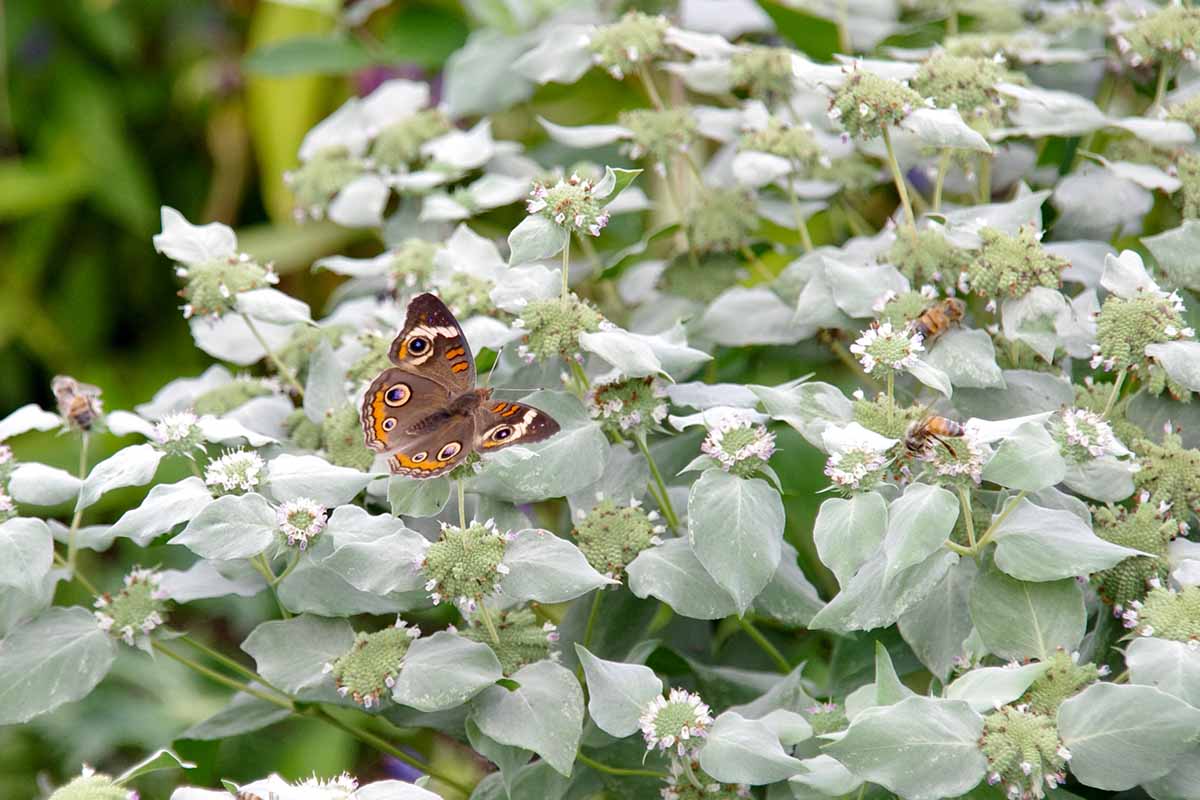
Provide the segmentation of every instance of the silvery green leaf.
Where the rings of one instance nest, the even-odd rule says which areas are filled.
[[[745,479],[719,469],[709,469],[691,486],[688,502],[688,535],[694,554],[715,581],[733,597],[740,613],[745,611],[774,575],[780,561],[785,515],[780,495],[767,482],[760,479]]]
[[[1143,789],[1156,800],[1197,800],[1200,796],[1200,745],[1196,745],[1192,751],[1179,758],[1175,767],[1166,776],[1141,784]]]
[[[834,299],[839,309],[852,318],[871,318],[875,316],[874,306],[881,296],[890,291],[900,293],[909,290],[908,280],[894,267],[888,264],[867,266],[846,264],[834,258],[824,257],[825,278],[830,282]]]
[[[227,314],[216,319],[193,317],[188,322],[194,340],[198,348],[215,358],[240,366],[247,366],[257,363],[265,357],[266,351],[247,326],[245,319],[238,315]],[[293,325],[278,325],[267,322],[256,322],[254,326],[275,353],[291,339]]]
[[[928,596],[939,584],[943,576],[959,559],[957,555],[945,549],[930,556],[924,561],[886,578],[887,556],[881,551],[864,563],[846,586],[811,621],[809,628],[846,632],[857,630],[870,630],[891,625],[906,611]]]
[[[512,64],[512,69],[524,77],[541,84],[550,82],[573,84],[583,76],[593,65],[592,53],[588,45],[590,27],[583,25],[562,25],[553,29],[553,34],[542,37],[537,46],[520,55]],[[594,145],[573,145],[590,147]],[[545,126],[546,121],[539,119]]]
[[[793,321],[793,310],[771,290],[761,287],[734,287],[723,292],[705,311],[696,325],[706,338],[725,346],[742,346],[756,344],[792,344],[805,337]]]
[[[1105,126],[1108,122],[1104,113],[1091,101],[1075,93],[1004,83],[995,86],[1000,93],[1017,100],[1015,107],[1009,109],[1008,113],[1012,124],[1011,128],[994,132],[993,137],[1024,136],[1034,138],[1049,136],[1076,136],[1088,133]]]
[[[1003,439],[993,455],[984,466],[983,477],[987,480],[1009,488],[1035,492],[1059,483],[1066,474],[1067,465],[1061,454],[1060,449],[1041,423],[1029,422],[1023,424]]]
[[[246,694],[239,693],[234,695],[229,704],[214,714],[184,730],[177,738],[204,741],[214,741],[260,730],[278,723],[291,716],[290,710]],[[215,800],[228,800],[228,794],[223,793],[216,796]]]
[[[539,116],[538,121],[554,141],[575,148],[593,148],[611,144],[632,137],[632,131],[620,125],[598,125],[564,126],[555,124]]]
[[[598,199],[607,199],[610,203],[614,200],[641,174],[642,170],[616,169],[606,165],[604,177],[594,186],[593,196]]]
[[[735,712],[724,712],[715,720],[699,753],[699,762],[705,772],[722,783],[739,783],[762,785],[784,780],[803,771],[804,767],[800,761],[788,755],[780,744],[779,737],[763,720],[747,720]]]
[[[1026,370],[1004,370],[1002,374],[1005,382],[1005,389],[977,389],[959,388],[955,394],[955,406],[965,416],[989,419],[1006,419],[1016,415],[1026,415],[1043,412],[1056,411],[1065,406],[1071,406],[1074,402],[1074,391],[1070,382],[1060,375]]]
[[[654,596],[668,605],[678,614],[695,619],[718,619],[737,613],[738,608],[732,597],[713,580],[696,557],[685,539],[668,539],[664,544],[642,551],[627,567],[630,590],[638,597]]]
[[[978,570],[974,559],[961,559],[944,576],[936,588],[922,600],[911,607],[899,617],[898,628],[905,641],[930,672],[943,683],[954,666],[955,659],[963,654],[965,641],[971,633],[973,626],[968,609],[968,598]]]
[[[950,379],[945,372],[921,358],[916,358],[905,370],[923,384],[939,392],[949,399],[953,393],[953,389]]]
[[[121,786],[136,778],[153,772],[171,769],[194,769],[197,764],[183,759],[171,749],[160,749],[128,769],[113,781]]]
[[[78,478],[63,470],[35,462],[19,463],[10,476],[8,487],[8,494],[19,503],[43,506],[53,506],[65,503],[78,495],[83,482]]]
[[[677,406],[685,406],[703,410],[709,408],[721,406],[753,408],[758,405],[759,399],[751,388],[740,384],[728,383],[709,384],[698,381],[675,384],[667,387],[667,393],[672,403]],[[768,387],[762,387],[768,391],[773,391]]]
[[[845,588],[855,573],[876,551],[887,531],[887,503],[877,492],[864,492],[846,499],[830,497],[821,503],[813,528],[813,540],[822,563],[834,573],[840,585]]]
[[[1137,466],[1133,461],[1120,460],[1110,455],[1069,466],[1063,481],[1064,485],[1080,495],[1104,502],[1118,502],[1132,495],[1134,490],[1133,474]]]
[[[1168,377],[1190,392],[1200,392],[1200,342],[1179,340],[1170,342],[1146,345],[1145,350],[1146,355],[1155,359],[1167,373]]]
[[[827,276],[822,260],[811,276],[804,284],[798,296],[793,310],[792,321],[794,332],[794,338],[784,343],[789,343],[814,336],[823,328],[838,329],[848,329],[854,327],[854,321],[839,308],[835,300],[833,282]]]
[[[748,386],[762,403],[765,410],[773,419],[787,423],[815,447],[822,447],[822,432],[831,423],[845,423],[853,418],[853,404],[838,387],[822,382],[807,382],[783,387]]]
[[[223,365],[213,365],[200,375],[194,378],[182,378],[171,381],[156,392],[151,401],[136,406],[137,413],[147,419],[159,419],[169,413],[185,410],[191,407],[196,397],[210,390],[231,383],[234,377]]]
[[[309,420],[319,425],[325,420],[327,413],[343,406],[349,399],[346,389],[346,370],[327,341],[321,340],[310,358],[303,402],[303,408]]]
[[[77,547],[102,552],[111,547],[115,537],[111,534],[111,525],[99,524],[82,526],[76,529],[75,538]],[[56,542],[67,544],[71,538],[69,526],[55,519],[51,519],[46,522]]]
[[[1042,582],[1028,582],[1009,577],[994,566],[979,573],[971,592],[969,607],[976,630],[989,651],[1001,658],[1020,660],[1031,658],[1047,661],[1059,647],[1073,651],[1084,637],[1086,619],[1082,589],[1074,579]]]
[[[36,518],[16,517],[0,524],[0,587],[17,589],[30,594],[38,593],[46,576],[49,572],[53,561],[53,541],[50,531],[45,522]]]
[[[1150,251],[1158,265],[1172,284],[1195,291],[1200,289],[1200,266],[1194,256],[1200,246],[1200,220],[1187,219],[1178,227],[1153,236],[1144,238],[1142,242]]]
[[[235,595],[243,597],[253,597],[267,587],[264,578],[246,561],[231,562],[199,560],[186,570],[164,570],[160,577],[160,587],[166,597],[179,603],[186,603],[195,600]]]
[[[524,667],[510,677],[520,688],[511,691],[501,686],[490,686],[475,699],[471,718],[483,733],[498,742],[531,750],[541,756],[561,775],[570,776],[582,731],[584,712],[582,691],[573,674],[552,661],[544,660]]]
[[[501,580],[500,586],[502,593],[519,600],[531,600],[544,603],[566,602],[596,589],[619,582],[605,577],[592,568],[580,550],[570,542],[544,530],[530,529],[519,532],[514,540],[508,544],[503,561],[509,571]]]
[[[1101,284],[1107,291],[1122,298],[1129,299],[1136,297],[1140,291],[1159,292],[1159,286],[1150,275],[1140,255],[1134,250],[1124,250],[1118,255],[1109,255],[1105,258]]]
[[[1014,201],[984,204],[965,207],[945,212],[946,226],[945,235],[950,242],[958,247],[977,248],[979,244],[978,231],[983,227],[992,227],[1014,237],[1024,225],[1033,224],[1038,230],[1042,229],[1041,205],[1052,195],[1050,190],[1020,194]]]
[[[1154,194],[1136,183],[1097,165],[1085,163],[1079,170],[1062,178],[1055,189],[1054,204],[1061,214],[1055,224],[1055,232],[1067,238],[1108,240],[1118,231],[1140,232],[1142,219],[1154,204]]]
[[[925,145],[940,148],[951,148],[991,154],[992,149],[980,133],[965,123],[956,109],[923,108],[916,109],[897,124],[899,128],[912,134]]]
[[[322,258],[314,262],[312,270],[325,269],[335,273],[352,277],[383,278],[395,263],[395,253],[387,251],[379,255],[371,258],[352,258],[339,255]]]
[[[760,7],[750,0],[687,0],[680,4],[680,25],[690,31],[710,32],[732,40],[746,33],[759,33],[770,34],[775,31],[775,26],[770,16]]]
[[[662,371],[672,378],[684,378],[702,365],[712,360],[712,356],[701,350],[687,346],[686,338],[682,326],[677,325],[658,334],[652,335],[634,333],[630,334],[648,346],[662,365]]]
[[[959,328],[947,332],[940,337],[925,357],[926,362],[946,375],[952,385],[958,388],[1005,388],[1002,372],[996,362],[994,346],[991,338],[984,330]]]
[[[993,539],[996,543],[995,565],[1013,577],[1026,581],[1045,581],[1085,575],[1112,567],[1126,558],[1147,554],[1100,539],[1093,532],[1091,526],[1071,512],[1044,508],[1022,499],[994,530]]]
[[[154,428],[153,423],[135,414],[121,410],[116,410],[105,413],[104,422],[110,433],[119,436],[125,436],[133,433],[137,433],[147,438],[152,437]]]
[[[237,250],[237,241],[235,233],[229,226],[216,222],[200,225],[193,225],[177,210],[166,205],[160,208],[161,232],[152,238],[156,251],[181,264],[196,264],[234,256]]]
[[[732,175],[739,184],[754,188],[765,186],[795,171],[793,162],[785,158],[767,153],[750,150],[738,152],[731,162]]]
[[[1069,261],[1069,266],[1062,272],[1062,277],[1065,282],[1076,282],[1093,289],[1100,285],[1100,278],[1103,272],[1105,259],[1110,254],[1115,254],[1113,247],[1106,242],[1082,240],[1080,241],[1052,242],[1044,244],[1044,248],[1049,254],[1065,258]]]
[[[986,772],[986,761],[977,744],[983,729],[983,720],[965,702],[922,697],[909,697],[895,704],[868,709],[858,716],[841,739],[826,746],[824,751],[847,767],[855,776],[881,785],[908,800],[931,800],[963,794],[980,782]]]
[[[1194,707],[1200,708],[1200,650],[1189,643],[1148,637],[1137,637],[1125,650],[1125,661],[1129,671],[1130,684],[1148,685],[1174,696]]]
[[[1069,304],[1061,292],[1037,285],[1021,298],[1004,300],[1001,305],[1002,327],[1006,338],[1026,343],[1045,360],[1052,361],[1055,349],[1062,343],[1058,331],[1061,326],[1069,323],[1071,316]]]
[[[947,686],[944,695],[946,699],[966,701],[975,712],[985,713],[1013,701],[1022,696],[1032,683],[1048,671],[1051,666],[1050,662],[1036,662],[1017,667],[978,667],[962,675]]]
[[[238,293],[236,297],[237,311],[259,320],[282,325],[311,322],[311,312],[307,304],[273,288],[261,288]]]
[[[423,787],[406,781],[396,780],[381,780],[362,786],[353,793],[354,800],[442,800],[441,796]]]
[[[12,412],[0,422],[0,442],[32,430],[47,431],[62,427],[65,423],[60,416],[43,410],[35,404],[27,404]]]
[[[279,600],[290,610],[297,613],[305,612],[330,617],[340,617],[363,613],[378,614],[389,614],[429,604],[427,595],[404,594],[396,593],[382,596],[356,589],[341,574],[315,560],[328,554],[334,546],[331,538],[319,537],[316,546],[310,546],[306,555],[302,555],[298,564],[288,576],[278,584]]]
[[[277,442],[276,438],[250,429],[240,421],[232,416],[219,418],[208,416],[203,416],[196,422],[206,441],[216,443],[233,443],[245,440],[251,447],[259,447]],[[247,409],[257,400],[273,402],[276,398],[257,398],[243,405],[234,413],[238,413]],[[290,403],[282,398],[277,398],[285,402],[290,407]]]
[[[95,466],[84,481],[76,505],[76,511],[88,508],[96,502],[106,493],[114,489],[132,486],[141,486],[151,481],[163,456],[162,452],[147,443],[124,448]]]
[[[491,133],[492,120],[485,117],[468,130],[453,128],[448,132],[426,142],[420,148],[421,153],[436,167],[448,168],[435,171],[471,170],[481,167],[495,155],[496,149]]]
[[[640,717],[648,704],[663,693],[663,683],[652,670],[639,664],[630,664],[598,658],[577,642],[575,649],[583,668],[587,683],[589,696],[588,709],[590,716],[600,729],[615,737],[629,736],[638,730]]]
[[[1182,702],[1177,698],[1150,686],[1118,684],[1104,682],[1091,685],[1087,689],[1062,703],[1057,712],[1058,730],[1063,743],[1071,752],[1071,772],[1083,783],[1094,788],[1118,791],[1132,788],[1140,783],[1163,777],[1179,764],[1182,757],[1195,748],[1195,739],[1200,733],[1200,710]]]
[[[1130,117],[1111,121],[1109,125],[1128,131],[1138,138],[1157,146],[1169,148],[1192,144],[1196,137],[1190,125],[1180,120],[1157,119],[1150,117]]]
[[[567,243],[569,235],[566,230],[549,219],[539,214],[534,214],[526,217],[508,236],[510,251],[509,263],[514,265],[543,260],[557,255]]]
[[[551,415],[561,425],[561,430],[547,441],[529,446],[512,446],[487,457],[482,471],[469,481],[470,491],[517,503],[531,502],[554,497],[564,497],[593,483],[603,474],[609,451],[608,441],[597,422],[592,419],[578,398],[564,392],[540,391],[525,397],[523,401]]]
[[[796,775],[789,779],[794,797],[798,800],[814,800],[819,797],[835,797],[851,794],[858,790],[863,782],[830,755],[821,754],[801,761],[806,771]],[[801,786],[807,790],[802,793]]]
[[[58,582],[65,579],[65,570],[47,570],[33,588],[29,590],[8,586],[0,590],[0,640],[13,631],[25,626],[29,621],[51,606]],[[35,561],[31,568],[39,569]]]
[[[782,548],[780,563],[773,577],[755,599],[753,609],[762,615],[791,627],[806,627],[816,613],[825,604],[798,564],[798,554],[793,546],[785,541]]]
[[[892,705],[899,702],[907,697],[914,696],[914,692],[906,687],[900,680],[887,649],[880,641],[876,640],[875,645],[875,668],[874,699],[873,706]]]
[[[60,706],[86,697],[107,673],[116,655],[116,641],[99,628],[93,614],[83,607],[51,607],[32,621],[15,628],[0,643],[0,724],[23,723]]]
[[[665,62],[661,65],[664,70],[677,76],[688,89],[704,94],[719,95],[729,92],[732,88],[731,66],[729,60],[724,58],[697,58],[686,62]]]
[[[882,544],[888,561],[884,579],[889,581],[901,572],[921,563],[941,549],[953,530],[959,514],[959,503],[954,494],[944,488],[920,483],[913,483],[906,488],[902,496],[893,501],[888,508],[887,531]]]
[[[350,502],[378,475],[365,473],[352,468],[336,466],[315,455],[300,455],[281,454],[268,462],[267,485],[273,498],[281,502],[302,497],[310,498],[327,507],[333,507]]]
[[[331,663],[351,649],[356,636],[348,621],[302,614],[290,619],[269,621],[259,624],[241,644],[241,649],[254,659],[257,671],[267,682],[288,693],[297,693],[329,680],[323,670],[326,663]]]
[[[226,560],[248,558],[263,552],[276,540],[277,525],[275,512],[263,496],[252,493],[244,495],[225,495],[208,504],[193,517],[183,531],[170,540],[170,544],[185,546],[203,558]]]
[[[662,370],[662,365],[651,347],[633,334],[618,328],[590,333],[585,332],[579,335],[578,340],[582,350],[596,354],[627,377],[642,377],[660,374]]]
[[[298,154],[301,161],[307,161],[324,148],[334,146],[345,147],[353,155],[360,155],[365,151],[369,138],[366,131],[367,123],[363,109],[363,100],[352,97],[308,131],[301,143]]]
[[[469,640],[448,631],[438,631],[431,636],[419,638],[412,642],[392,692],[395,701],[425,712],[435,712],[459,706],[493,684],[503,676],[500,665],[494,653],[487,645]]]
[[[388,479],[387,498],[393,514],[417,517],[434,517],[447,505],[451,492],[450,479],[443,477],[424,480],[414,479],[396,475]]]
[[[604,473],[596,483],[570,495],[568,501],[573,514],[590,512],[599,501],[597,497],[602,495],[620,506],[643,497],[650,479],[650,472],[646,461],[639,451],[628,445],[612,445]],[[528,527],[528,521],[515,527],[521,529]]]
[[[110,535],[114,537],[128,537],[140,546],[145,547],[156,537],[191,519],[214,500],[202,478],[190,477],[174,483],[157,485],[152,488],[140,506],[124,513],[110,529]]]
[[[561,285],[561,269],[557,268],[552,270],[540,264],[528,264],[505,269],[502,282],[498,283],[490,292],[490,298],[497,307],[518,315],[530,301],[557,298]],[[468,334],[468,340],[476,350],[481,346],[490,346],[497,349],[494,345],[488,345],[472,336],[472,332],[464,328],[464,332]],[[520,331],[511,331],[505,327],[509,341],[522,336]],[[487,317],[477,317],[472,319],[485,320],[500,324],[497,320]],[[491,338],[496,342],[500,342],[500,337],[494,333]]]
[[[352,586],[361,591],[381,595],[419,590],[425,582],[416,565],[423,557],[429,542],[423,536],[405,527],[402,521],[393,515],[371,515],[358,506],[347,505],[336,508],[330,516],[322,535],[333,539],[333,550],[317,560],[320,565],[339,574]]]
[[[1099,160],[1110,171],[1120,177],[1133,182],[1145,189],[1152,190],[1161,190],[1168,194],[1175,193],[1182,185],[1182,181],[1156,166],[1125,161],[1110,162],[1104,159]]]
[[[511,798],[519,771],[534,757],[532,751],[499,743],[483,734],[472,720],[466,719],[464,725],[468,741],[472,749],[498,766],[500,778],[503,782],[503,793],[497,798]],[[483,783],[480,783],[470,797],[479,800],[478,796]]]

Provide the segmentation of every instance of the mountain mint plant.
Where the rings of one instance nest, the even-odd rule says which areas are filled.
[[[669,3],[618,15],[613,4],[468,3],[479,23],[433,84],[393,77],[341,105],[307,134],[285,179],[298,220],[323,220],[296,253],[320,246],[320,306],[298,299],[295,254],[273,267],[261,239],[165,206],[152,243],[177,278],[184,320],[210,368],[178,377],[131,409],[111,408],[114,388],[55,378],[55,408],[27,404],[0,421],[0,724],[61,726],[99,717],[101,701],[155,707],[128,675],[192,673],[222,699],[172,707],[146,736],[225,739],[328,727],[334,746],[317,775],[263,762],[261,779],[239,784],[165,749],[122,773],[127,749],[93,755],[100,772],[65,763],[51,800],[129,799],[147,769],[173,769],[171,800],[464,800],[946,798],[1140,797],[1195,800],[1200,778],[1200,359],[1197,11],[1187,4],[1111,3],[1066,11],[1052,2],[827,4]],[[387,397],[406,459],[447,430],[441,462],[474,443],[474,454],[450,473],[423,480],[397,474],[363,437],[364,390],[386,368],[411,392]],[[438,351],[400,366],[392,345],[413,296],[437,293],[460,324],[426,330]],[[518,399],[554,418],[559,432],[531,445],[515,404]],[[45,436],[63,436],[72,463],[40,463]],[[479,411],[438,411],[463,389],[479,391]],[[486,446],[501,426],[517,440],[503,450]]]

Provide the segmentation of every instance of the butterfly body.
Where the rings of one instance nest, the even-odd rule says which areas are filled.
[[[389,358],[396,366],[384,370],[371,384],[364,394],[361,413],[366,445],[377,452],[389,454],[389,468],[394,473],[416,478],[430,478],[446,473],[464,460],[472,452],[486,452],[519,443],[532,443],[550,437],[560,428],[548,414],[525,404],[492,400],[492,389],[476,387],[474,361],[457,320],[441,300],[430,294],[421,294],[411,300],[404,326],[389,349]]]

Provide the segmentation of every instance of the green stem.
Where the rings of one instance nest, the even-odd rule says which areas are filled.
[[[586,648],[590,646],[593,633],[604,591],[603,587],[594,590],[594,596],[589,613],[583,638],[582,645]]]
[[[1156,110],[1161,108],[1170,74],[1173,64],[1171,58],[1163,58],[1159,66],[1154,99],[1148,110]]]
[[[811,252],[814,248],[810,233],[793,187],[794,182],[792,174],[789,173],[787,179],[787,186],[789,198],[795,218],[798,232],[800,236],[802,245],[806,253]]]
[[[679,759],[682,765],[685,775],[694,788],[701,792],[706,792],[705,788],[693,771],[690,755]]]
[[[196,461],[192,458],[185,457],[184,459],[187,463],[191,472],[194,476],[204,480],[204,476],[202,471]]]
[[[747,617],[737,617],[738,623],[743,630],[775,663],[780,672],[785,675],[791,673],[791,667],[788,661],[782,654]]]
[[[480,612],[480,616],[488,632],[489,636],[494,644],[499,644],[499,639],[498,632],[496,628],[489,609],[484,601],[480,600],[478,604]]]
[[[457,482],[458,509],[460,528],[467,528],[465,508],[465,485],[463,479],[459,478]]]
[[[958,494],[967,534],[969,549],[974,552],[976,545],[974,523],[970,494],[968,490],[962,486],[958,486]]]
[[[569,294],[569,264],[571,239],[569,235],[565,242],[562,253],[562,264],[561,268],[562,276],[561,300],[564,305],[568,302]]]
[[[580,396],[586,396],[590,388],[590,383],[582,365],[575,358],[567,358],[568,362],[571,368],[573,374],[580,387]]]
[[[1102,413],[1102,418],[1107,419],[1115,404],[1127,374],[1127,368],[1122,368],[1117,374],[1116,378]]]
[[[66,568],[74,576],[77,559],[78,544],[77,537],[82,518],[83,508],[77,508],[73,516],[68,533]],[[85,480],[87,476],[87,460],[89,440],[89,431],[81,431],[81,439],[78,472],[79,481]]]
[[[776,276],[770,272],[748,245],[742,245],[741,250],[742,255],[747,259],[752,269],[764,283],[768,283],[772,282]]]
[[[638,432],[633,437],[643,455],[646,460],[659,493],[660,508],[667,523],[673,531],[678,532],[679,521],[672,506],[664,480],[649,449],[643,432]]]
[[[270,684],[261,676],[252,670],[233,659],[193,638],[187,634],[177,637],[179,640],[240,675],[249,681],[259,683],[281,694],[285,694]]]
[[[1118,675],[1113,679],[1112,683],[1116,684],[1127,683],[1129,679],[1129,670],[1127,669]]]
[[[887,376],[886,388],[888,401],[888,413],[887,413],[889,428],[892,426],[894,413],[894,373],[889,369]]]
[[[71,578],[79,583],[94,597],[98,597],[100,593],[96,587],[83,575],[76,570],[71,572]],[[67,567],[68,563],[66,559],[55,551],[53,555],[55,565],[56,564],[61,567]]]
[[[282,375],[295,391],[300,398],[304,398],[304,389],[293,371],[286,365],[281,362],[254,323],[250,316],[242,312],[241,317],[256,340],[263,349],[268,359],[273,365],[278,373]]]
[[[916,232],[915,219],[907,190],[907,185],[896,157],[889,130],[887,126],[882,126],[882,135],[886,148],[890,170],[904,210],[905,218],[911,233],[915,240]]]
[[[668,778],[667,774],[659,771],[644,769],[635,769],[610,766],[594,760],[580,752],[577,752],[576,760],[597,771],[619,776],[644,777],[663,779]]]
[[[293,554],[288,564],[282,573],[275,577],[272,586],[277,586],[287,577],[288,577],[298,564],[301,556],[301,551],[297,550]]]
[[[646,91],[649,98],[654,106],[659,111],[664,111],[665,105],[659,93],[652,77],[645,63],[641,62],[638,66],[638,75]]]
[[[1016,508],[1027,493],[1026,490],[1020,490],[1012,499],[1005,508],[992,522],[983,535],[978,541],[974,551],[977,555],[989,543],[994,533],[1003,522],[1012,512]]]
[[[221,684],[238,692],[244,693],[283,708],[294,711],[295,707],[292,701],[261,690],[218,672],[172,650],[157,641],[152,640],[151,644],[154,650],[178,662],[217,683]]]
[[[874,232],[870,224],[852,204],[849,200],[843,197],[838,199],[839,205],[846,217],[847,224],[854,236],[867,237],[872,236]]]
[[[970,548],[965,547],[948,539],[944,542],[944,546],[961,556],[969,556],[974,554],[974,551]]]
[[[942,150],[939,160],[936,176],[934,193],[932,203],[932,210],[936,212],[940,211],[942,200],[944,182],[952,156],[952,152],[948,147]]]
[[[979,153],[979,159],[978,174],[979,204],[985,204],[990,203],[991,199],[991,159],[988,153]]]
[[[264,578],[275,600],[283,619],[290,619],[292,615],[280,600],[276,586],[278,582],[277,578],[270,566],[264,554],[260,554],[251,559],[251,564]]]

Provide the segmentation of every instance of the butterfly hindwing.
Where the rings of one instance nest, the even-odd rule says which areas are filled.
[[[371,384],[363,396],[360,416],[367,446],[377,452],[389,452],[399,449],[413,436],[412,429],[432,415],[445,408],[450,400],[450,394],[444,386],[417,373],[397,367],[385,369]]]
[[[433,478],[450,471],[467,457],[472,451],[475,432],[475,421],[469,416],[452,417],[432,431],[409,440],[387,460],[391,473],[413,478]]]
[[[478,407],[475,413],[475,447],[482,455],[515,444],[530,444],[549,438],[560,430],[559,424],[545,412],[523,403],[494,400],[489,399]]]
[[[409,303],[404,326],[389,348],[389,359],[399,367],[424,376],[442,385],[454,396],[474,388],[476,377],[473,357],[462,330],[454,316],[442,301],[434,295],[426,293],[414,297]]]

